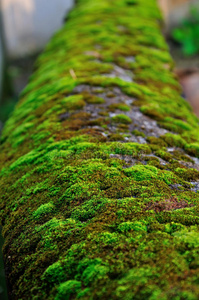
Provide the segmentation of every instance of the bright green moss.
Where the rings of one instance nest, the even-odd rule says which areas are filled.
[[[77,292],[81,290],[81,282],[76,280],[70,280],[66,282],[61,284],[58,288],[58,292],[55,298],[55,300],[69,300],[71,296],[77,293]]]
[[[135,156],[143,154],[149,154],[151,153],[151,149],[150,148],[147,144],[129,143],[119,143],[114,142],[109,145],[105,147],[105,146],[101,149],[103,149],[106,151],[107,148],[109,154],[114,152],[115,154],[130,155]]]
[[[108,278],[109,277],[105,275],[109,272],[109,267],[105,265],[102,265],[102,260],[98,258],[94,259],[85,259],[79,263],[78,268],[77,268],[81,275],[82,272],[81,279],[86,287],[92,284],[96,280]]]
[[[128,177],[129,176],[132,177],[134,180],[139,181],[147,180],[160,179],[164,181],[168,184],[172,184],[171,183],[176,181],[177,179],[175,175],[171,172],[167,171],[159,171],[159,169],[153,166],[147,165],[145,166],[141,165],[137,165],[130,168],[124,170],[124,171]]]
[[[75,145],[70,146],[69,149],[70,150],[73,152],[78,154],[84,151],[89,149],[91,150],[95,150],[97,147],[98,146],[94,143],[84,142],[80,143],[82,142],[79,143]]]
[[[60,261],[59,261],[55,263],[54,264],[49,266],[45,271],[42,277],[42,279],[47,280],[48,278],[49,283],[55,282],[57,283],[62,282],[64,281],[66,277],[65,274],[65,270],[64,270],[62,265]]]
[[[127,222],[121,223],[118,227],[118,231],[121,232],[127,232],[131,230],[138,231],[147,231],[147,226],[146,222],[141,222],[137,221],[135,222]]]
[[[54,208],[54,204],[51,202],[44,204],[39,207],[34,213],[33,211],[33,215],[35,219],[38,219],[43,216],[53,212],[55,207]]]
[[[188,247],[192,247],[195,248],[199,246],[199,233],[196,231],[188,231],[187,229],[183,229],[185,230],[177,231],[172,235],[174,236],[179,240],[184,242]]]

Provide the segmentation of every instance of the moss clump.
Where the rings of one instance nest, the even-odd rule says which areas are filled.
[[[69,280],[69,281],[62,283],[58,288],[58,292],[55,298],[55,300],[69,300],[71,296],[72,295],[77,294],[77,292],[81,290],[81,282],[76,280]]]
[[[147,223],[143,221],[144,222],[135,221],[137,222],[125,222],[121,223],[118,227],[118,231],[121,232],[127,232],[132,230],[137,231],[147,231]]]
[[[84,107],[86,103],[83,100],[82,96],[76,95],[72,96],[70,96],[62,100],[61,103],[65,109],[69,111],[78,110]]]
[[[112,116],[112,121],[116,123],[124,124],[128,124],[132,123],[132,122],[131,118],[123,114],[119,114],[117,115],[113,117]]]
[[[113,105],[112,103],[109,107],[109,110],[112,111],[114,111],[118,109],[119,110],[126,111],[130,111],[130,106],[124,103],[118,103],[116,104],[115,102]]]
[[[192,143],[190,144],[186,144],[185,149],[189,154],[194,156],[199,157],[199,143]]]
[[[51,202],[44,204],[39,207],[34,213],[33,211],[33,215],[35,219],[38,219],[43,216],[53,212],[55,208],[53,203]]]
[[[83,95],[84,100],[88,103],[91,104],[101,104],[105,103],[105,100],[101,97],[99,97],[95,95],[89,94],[88,92],[84,92]]]
[[[132,131],[132,134],[136,136],[146,137],[144,136],[146,136],[145,133],[135,129],[135,130]]]
[[[124,136],[120,134],[112,134],[109,136],[109,140],[112,141],[123,141],[124,140]]]

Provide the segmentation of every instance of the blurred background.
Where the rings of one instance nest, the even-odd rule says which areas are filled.
[[[170,51],[176,65],[175,71],[178,77],[183,89],[183,95],[192,106],[196,115],[199,117],[199,0],[158,0],[164,16],[165,24],[164,32],[168,43],[170,47]]]
[[[50,37],[62,26],[65,17],[68,11],[72,8],[74,0],[0,0],[0,131],[3,125],[3,124],[12,110],[20,92],[27,83],[28,77],[30,76],[34,62],[39,53],[42,51]]]
[[[26,84],[31,73],[35,59],[45,46],[52,34],[60,28],[67,13],[74,5],[75,0],[0,0],[0,133],[7,118],[12,111],[20,93]],[[170,47],[171,54],[176,62],[176,67],[175,71],[183,88],[183,94],[193,107],[196,114],[199,116],[199,0],[157,0],[164,15],[164,27],[163,31]],[[5,277],[3,267],[3,260],[0,252],[0,298],[1,300],[7,299]],[[2,237],[0,234],[0,251],[3,243]]]

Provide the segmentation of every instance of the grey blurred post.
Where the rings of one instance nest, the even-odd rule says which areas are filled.
[[[3,90],[3,86],[5,70],[5,60],[4,62],[5,49],[4,36],[3,29],[2,14],[1,5],[1,1],[0,4],[0,105],[2,101]]]
[[[0,105],[4,102],[5,98],[4,96],[10,93],[12,89],[11,88],[11,83],[8,74],[7,69],[7,65],[6,46],[6,42],[4,33],[3,18],[3,14],[2,9],[1,0],[0,1]]]

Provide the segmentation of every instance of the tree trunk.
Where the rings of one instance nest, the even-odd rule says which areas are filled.
[[[198,299],[199,263],[198,259],[199,243],[198,225],[199,221],[198,197],[199,181],[199,129],[198,120],[187,103],[180,95],[180,87],[172,71],[173,63],[160,30],[161,17],[155,0],[148,1],[140,0],[79,0],[75,8],[70,14],[64,27],[54,36],[37,62],[29,83],[23,92],[19,103],[4,129],[0,154],[1,182],[0,218],[5,240],[4,255],[11,299]]]

